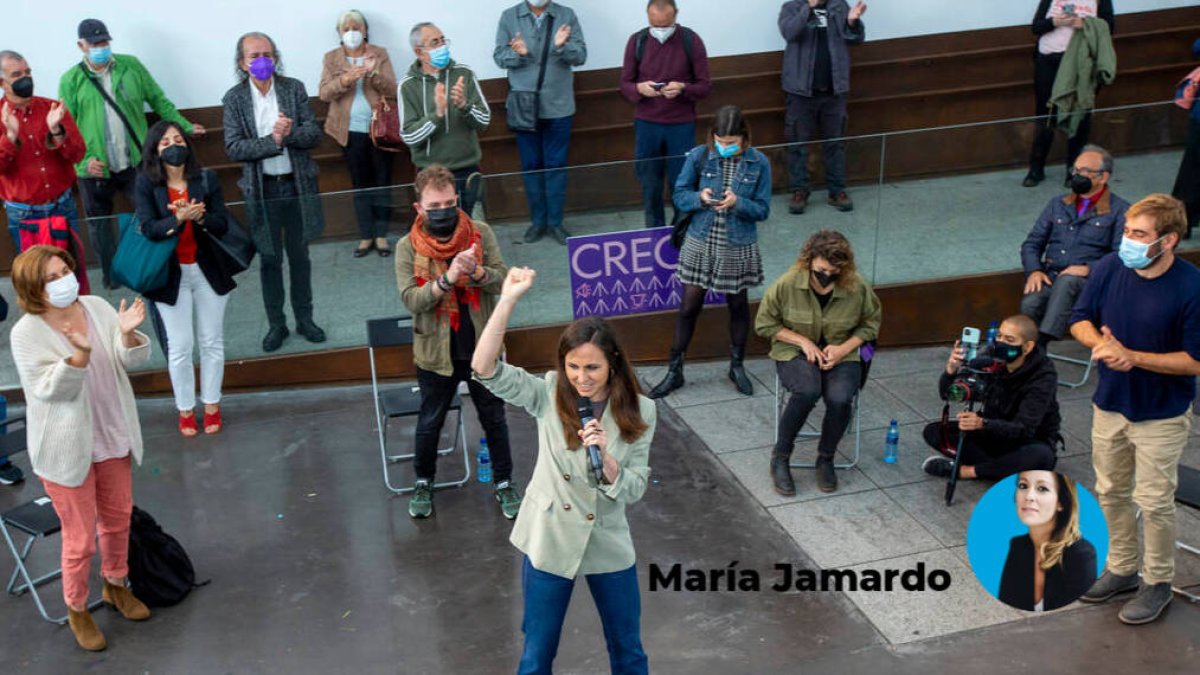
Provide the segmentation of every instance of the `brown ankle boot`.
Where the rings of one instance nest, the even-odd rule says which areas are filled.
[[[68,607],[68,623],[80,647],[88,651],[103,651],[106,647],[106,640],[94,621],[90,613],[86,608],[82,611],[76,611]]]
[[[127,619],[134,621],[142,621],[150,618],[150,612],[146,605],[136,598],[129,589],[123,586],[113,585],[104,579],[102,594],[103,601],[118,611]]]

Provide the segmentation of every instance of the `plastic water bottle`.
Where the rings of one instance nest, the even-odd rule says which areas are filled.
[[[891,464],[895,464],[898,459],[898,452],[899,432],[897,420],[892,419],[890,422],[886,436],[885,447],[884,462]]]
[[[993,320],[990,324],[986,336],[986,342],[989,347],[994,347],[998,330],[998,322]]]
[[[481,438],[477,455],[477,469],[479,482],[486,483],[492,482],[492,475],[490,455],[487,444],[486,438]]]

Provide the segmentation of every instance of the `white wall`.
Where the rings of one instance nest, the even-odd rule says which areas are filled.
[[[234,83],[233,58],[237,36],[254,29],[270,33],[280,48],[287,73],[303,80],[314,96],[324,52],[337,44],[334,26],[340,8],[334,3],[299,0],[203,0],[199,2],[149,2],[145,0],[108,0],[104,2],[8,0],[0,28],[0,49],[13,49],[25,55],[32,65],[38,94],[54,96],[59,75],[79,59],[75,33],[79,21],[92,16],[106,22],[114,39],[114,51],[135,54],[145,63],[173,101],[182,108],[218,105],[224,92]],[[484,79],[503,75],[490,58],[500,11],[516,3],[512,0],[350,0],[369,19],[372,41],[388,48],[402,70],[412,62],[407,36],[412,24],[425,20],[435,21],[453,41],[453,57],[472,66]],[[864,18],[869,40],[1027,24],[1037,3],[1030,0],[874,0]],[[779,50],[784,45],[774,26],[781,0],[680,0],[680,22],[701,33],[712,56]],[[645,0],[568,0],[579,16],[590,51],[585,70],[620,66],[627,36],[645,24]],[[1194,5],[1196,0],[1115,0],[1118,14]]]

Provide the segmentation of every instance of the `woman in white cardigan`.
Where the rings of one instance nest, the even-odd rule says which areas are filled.
[[[132,621],[149,618],[149,610],[126,587],[129,533],[132,504],[131,460],[142,461],[142,437],[127,368],[145,362],[150,356],[149,339],[136,329],[145,319],[145,306],[140,298],[128,306],[122,299],[119,312],[98,296],[79,296],[73,257],[64,250],[48,246],[32,246],[15,259],[11,276],[19,304],[26,313],[11,330],[11,348],[26,401],[28,452],[34,473],[40,477],[61,521],[63,587],[71,629],[80,647],[94,652],[105,648],[106,642],[87,609],[89,569],[98,536],[102,561],[103,599]]]

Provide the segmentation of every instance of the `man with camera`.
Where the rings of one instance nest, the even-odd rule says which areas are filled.
[[[962,439],[959,478],[997,480],[1025,470],[1052,470],[1056,463],[1055,446],[1061,442],[1060,430],[1061,416],[1056,398],[1057,372],[1038,342],[1038,327],[1031,318],[1014,314],[999,325],[992,354],[967,361],[964,347],[957,341],[939,382],[939,392],[943,400],[956,400],[982,404],[980,411],[962,410],[953,423],[947,419],[929,424],[924,430],[925,441],[941,454],[926,458],[922,468],[930,475],[949,478],[953,469],[952,455],[960,446],[960,434],[967,434]]]
[[[1066,335],[1072,307],[1088,278],[1090,266],[1119,246],[1129,203],[1110,191],[1108,185],[1115,164],[1110,153],[1097,145],[1087,145],[1075,160],[1070,179],[1071,194],[1051,199],[1020,248],[1026,281],[1019,311],[1039,322],[1039,343],[1044,345],[1053,340],[1060,340]]]

